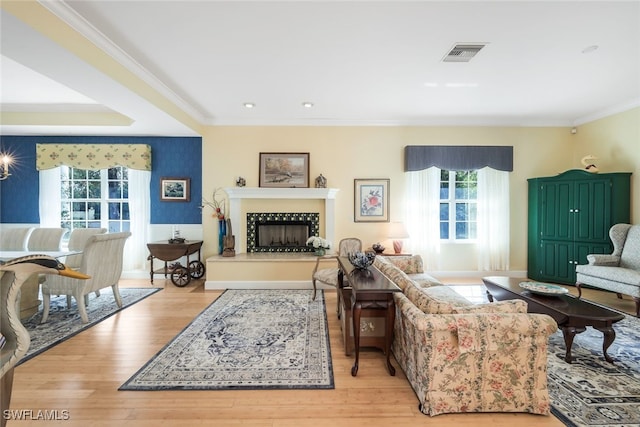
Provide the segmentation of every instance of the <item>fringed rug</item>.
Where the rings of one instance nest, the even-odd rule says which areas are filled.
[[[119,390],[214,390],[237,389],[334,389],[333,374],[324,296],[321,291],[313,302],[311,290],[227,290],[201,313],[182,331],[123,385]]]
[[[111,287],[101,289],[99,298],[92,292],[89,296],[89,303],[87,310],[89,322],[85,324],[81,322],[75,299],[71,298],[73,304],[69,310],[66,305],[66,296],[51,297],[49,317],[46,324],[40,324],[42,313],[41,309],[35,314],[23,322],[30,334],[31,342],[27,354],[18,364],[23,363],[41,353],[87,329],[126,308],[161,290],[161,288],[120,288],[122,303],[122,308],[117,307]]]
[[[614,360],[613,365],[605,361],[602,353],[603,333],[588,327],[585,332],[576,335],[572,348],[572,355],[575,359],[570,365],[564,361],[565,349],[564,339],[559,331],[552,335],[550,341],[548,365],[549,391],[552,403],[552,413],[568,426],[617,426],[621,427],[640,426],[640,319],[627,314],[625,319],[613,325],[617,337],[607,352]]]

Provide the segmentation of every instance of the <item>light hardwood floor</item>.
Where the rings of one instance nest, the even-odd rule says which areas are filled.
[[[156,279],[154,284],[165,289],[34,358],[16,368],[11,410],[54,411],[68,411],[69,419],[55,422],[9,420],[8,426],[46,426],[58,425],[67,427],[114,426],[235,426],[240,425],[263,426],[474,426],[510,427],[514,425],[563,426],[555,417],[524,414],[455,414],[430,417],[418,412],[418,401],[400,368],[393,378],[385,371],[383,354],[375,349],[362,352],[358,377],[349,375],[353,359],[344,355],[339,324],[335,314],[336,295],[334,290],[325,291],[335,383],[334,390],[208,391],[117,391],[119,387],[219,295],[220,291],[205,291],[202,281],[194,281],[186,288],[177,288],[168,281]],[[122,280],[121,287],[150,287],[147,280]],[[457,288],[474,298],[482,294],[480,287],[467,285]],[[480,283],[478,279],[448,280],[450,284]],[[633,308],[633,302],[622,303],[629,313]],[[590,290],[590,297],[597,299],[600,293]],[[620,305],[615,297],[605,296],[609,300]]]

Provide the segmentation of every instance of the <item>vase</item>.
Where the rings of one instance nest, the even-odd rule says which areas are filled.
[[[314,252],[314,255],[319,256],[324,256],[326,253],[326,249],[324,248],[316,248]]]
[[[222,254],[224,249],[224,237],[226,234],[226,220],[224,219],[219,219],[218,224],[219,225],[218,234],[219,254]]]

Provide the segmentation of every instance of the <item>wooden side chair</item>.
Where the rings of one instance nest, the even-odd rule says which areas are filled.
[[[344,238],[339,242],[337,254],[318,257],[312,274],[313,294],[313,298],[315,301],[317,286],[316,282],[317,282],[338,288],[338,275],[337,258],[340,256],[346,256],[350,253],[362,251],[362,243],[360,239],[356,238]],[[331,259],[336,260],[336,265],[330,268],[319,268],[320,263]],[[339,314],[340,302],[340,295],[338,295],[338,306],[337,311]]]

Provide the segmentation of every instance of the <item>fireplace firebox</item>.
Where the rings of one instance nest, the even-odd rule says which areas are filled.
[[[247,252],[312,252],[313,248],[305,244],[309,237],[318,235],[319,229],[319,213],[261,213],[247,213]]]

